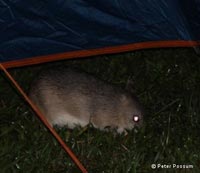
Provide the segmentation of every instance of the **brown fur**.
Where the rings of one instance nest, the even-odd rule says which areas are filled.
[[[136,125],[140,125],[142,121],[143,116],[143,112],[141,107],[136,97],[125,91],[112,85],[106,83],[88,74],[83,72],[79,72],[75,70],[63,68],[59,68],[57,69],[53,69],[47,70],[39,74],[37,78],[33,83],[29,94],[34,103],[38,106],[52,125],[56,125],[61,126],[68,125],[69,128],[74,128],[76,124],[84,126],[90,123],[96,128],[103,129],[108,126],[112,128],[117,128],[119,133],[127,129],[132,129]],[[133,115],[138,115],[141,121],[137,123],[133,121]]]

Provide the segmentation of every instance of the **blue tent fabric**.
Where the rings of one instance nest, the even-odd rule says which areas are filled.
[[[133,0],[126,0],[122,1],[116,0],[75,0],[71,1],[57,0],[10,0],[8,1],[0,0],[0,62],[4,62],[38,56],[79,50],[83,50],[136,43],[152,41],[179,40],[200,41],[200,0],[149,0],[145,1]]]

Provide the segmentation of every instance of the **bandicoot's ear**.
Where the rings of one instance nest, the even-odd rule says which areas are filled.
[[[122,102],[126,102],[127,100],[127,96],[126,95],[122,95],[120,99],[121,99]]]
[[[129,104],[129,100],[127,96],[124,94],[122,96],[121,94],[120,102],[121,100],[121,104],[125,105]]]
[[[125,89],[131,93],[134,93],[135,91],[134,84],[134,80],[133,76],[129,76],[127,80]]]

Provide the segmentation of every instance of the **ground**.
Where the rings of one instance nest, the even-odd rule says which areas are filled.
[[[102,173],[131,173],[168,172],[191,172],[196,173],[200,172],[200,74],[200,58],[193,49],[159,49],[138,51],[127,53],[105,56],[100,56],[79,60],[70,60],[39,65],[30,67],[18,68],[9,70],[22,87],[27,92],[30,84],[39,70],[47,66],[51,66],[63,64],[75,67],[91,73],[96,76],[114,85],[125,88],[128,80],[132,80],[134,91],[139,98],[145,109],[145,115],[144,124],[141,129],[130,131],[126,136],[122,135],[114,135],[110,132],[103,132],[90,127],[83,129],[78,127],[74,130],[62,129],[56,129],[67,144],[75,153],[88,170],[89,172]],[[13,173],[17,172],[22,173],[53,173],[80,172],[68,156],[24,101],[22,98],[2,73],[0,71],[0,172],[5,173]],[[174,163],[180,166],[178,168],[172,168]],[[193,168],[179,168],[185,166],[191,166],[192,164]],[[161,168],[152,169],[154,165]]]

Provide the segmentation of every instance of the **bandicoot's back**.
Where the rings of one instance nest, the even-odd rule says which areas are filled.
[[[83,126],[87,125],[88,123],[92,123],[96,127],[102,129],[108,126],[114,128],[118,128],[119,133],[125,129],[132,129],[136,125],[140,125],[142,118],[142,110],[140,105],[136,98],[130,94],[112,85],[106,83],[88,74],[83,72],[79,72],[71,69],[59,68],[61,69],[52,69],[42,72],[38,77],[32,84],[30,92],[30,96],[33,101],[41,110],[52,125],[56,124],[60,126],[66,125],[70,128],[72,128],[77,124]],[[133,120],[136,115],[138,119],[137,121]]]

